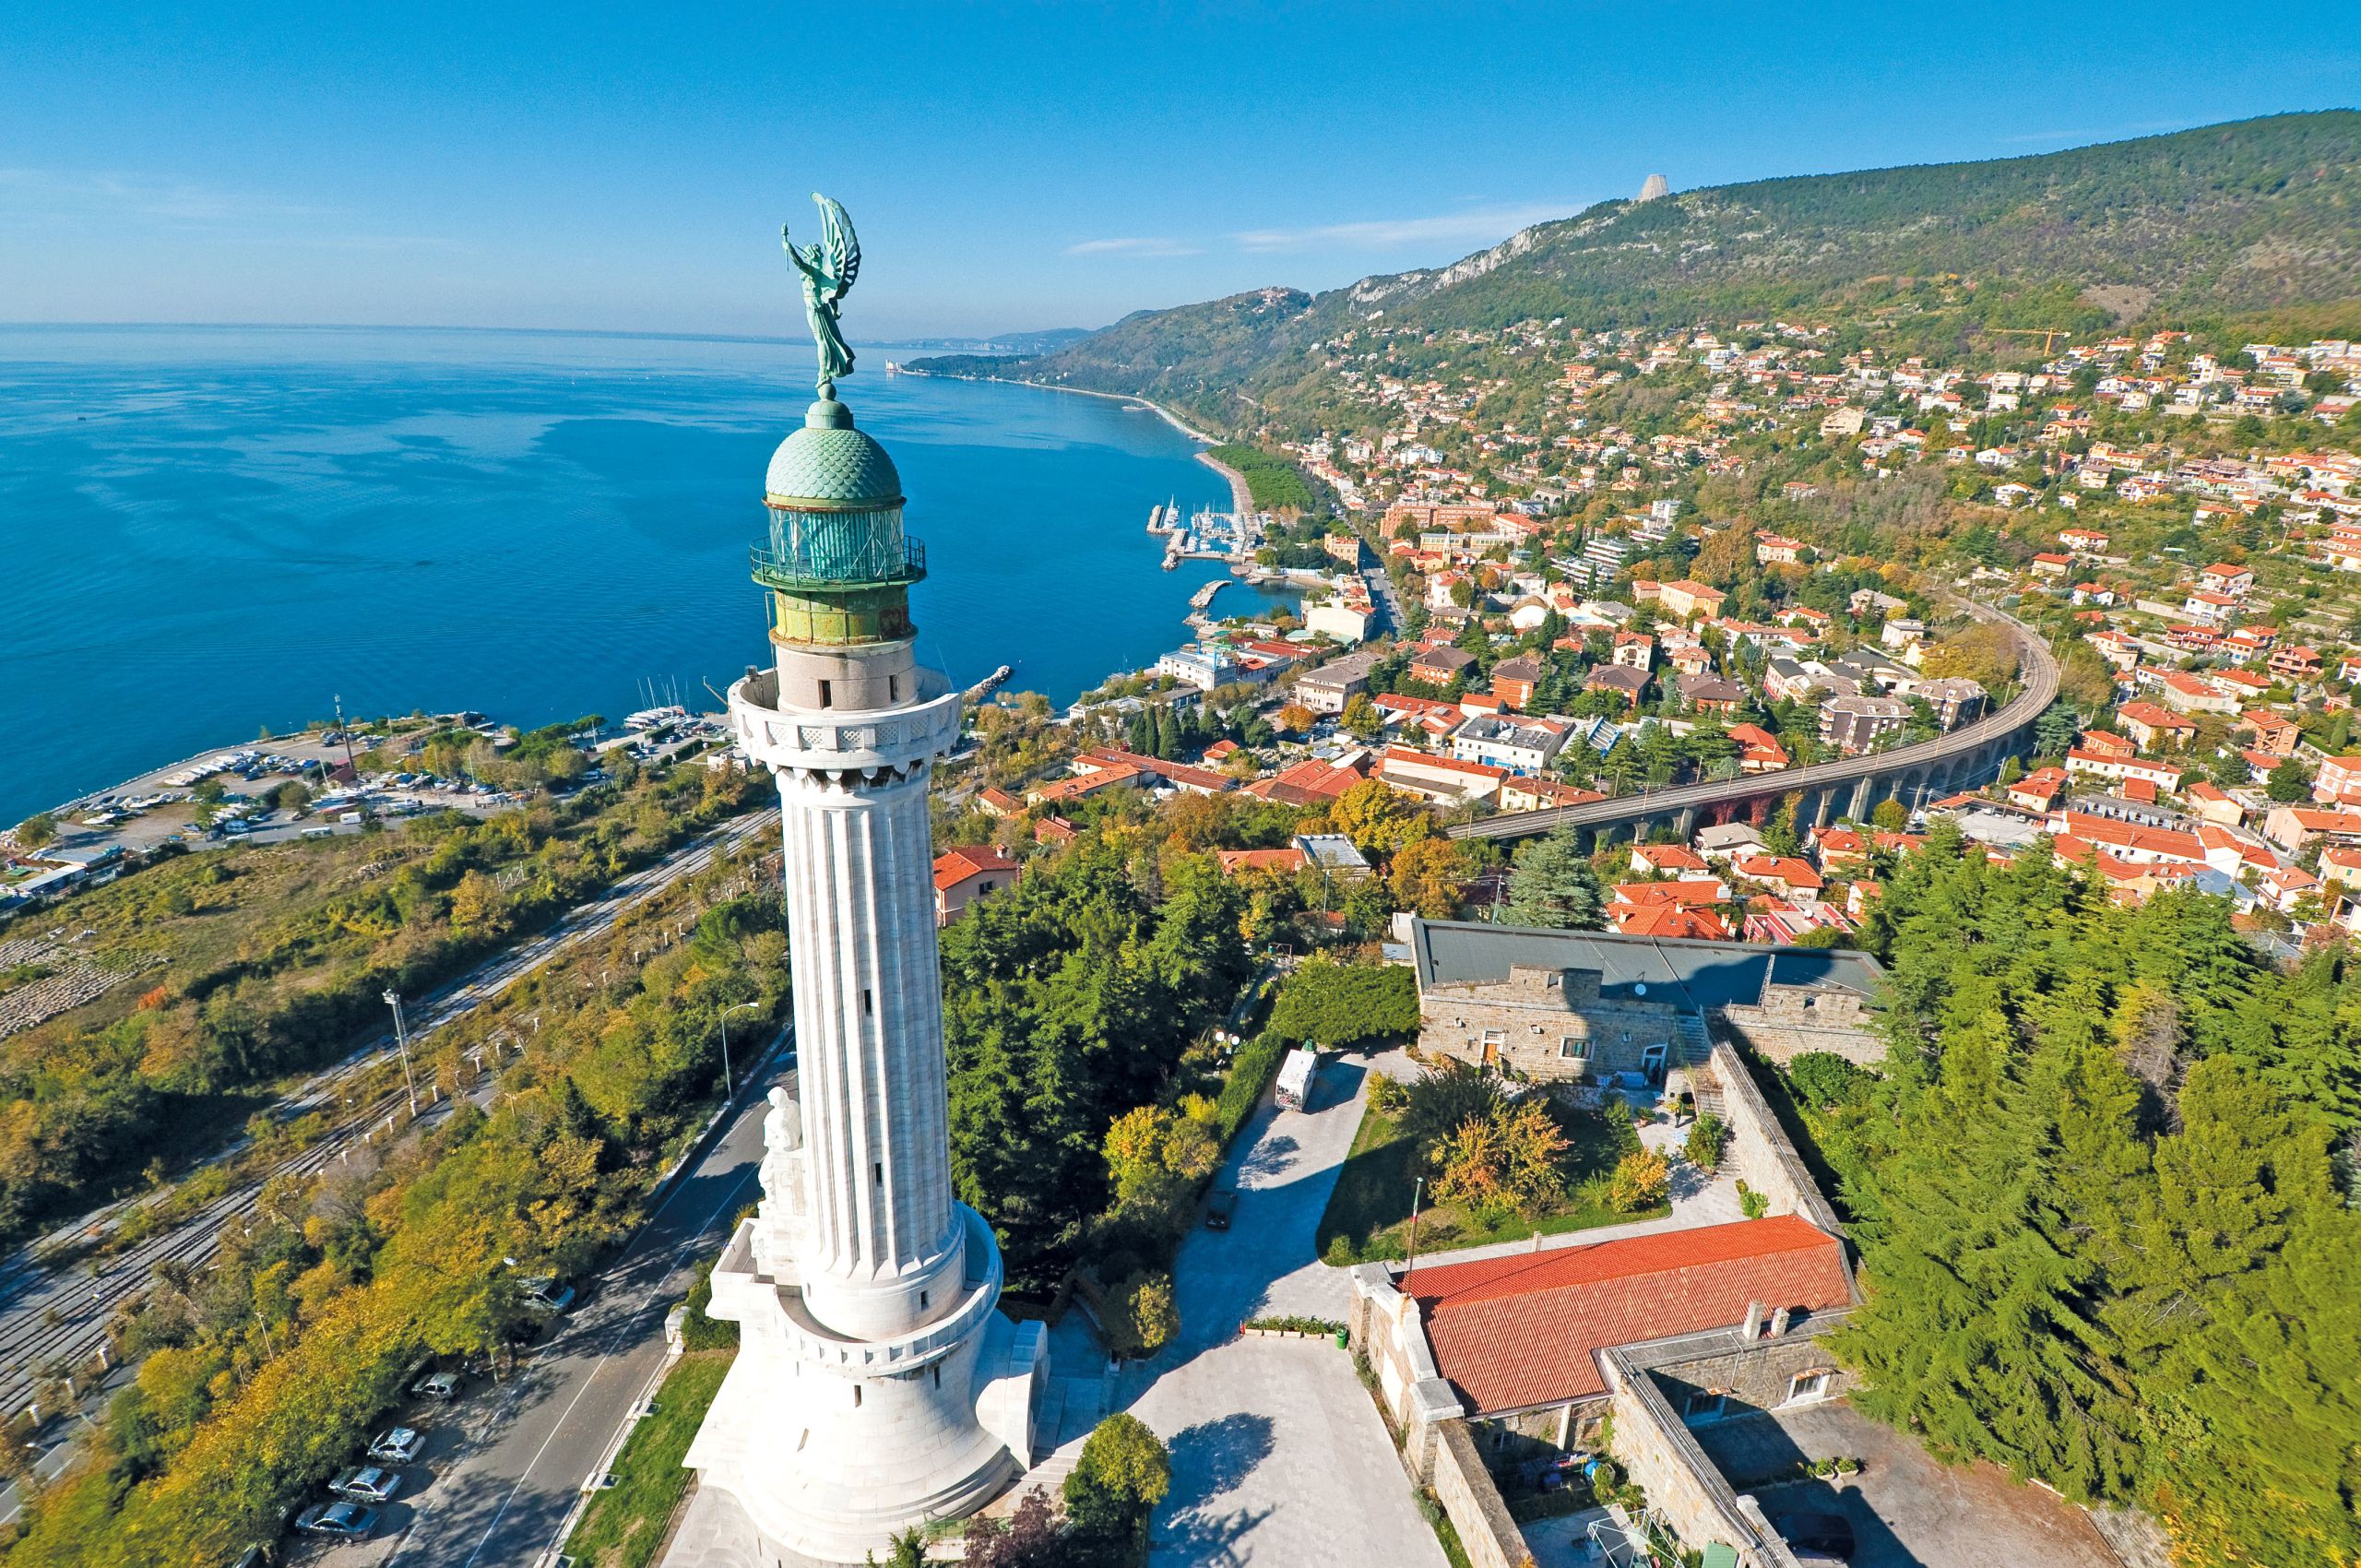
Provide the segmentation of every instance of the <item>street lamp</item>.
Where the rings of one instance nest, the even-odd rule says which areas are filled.
[[[726,1008],[720,1018],[721,1043],[725,1068],[726,1100],[734,1098],[734,1073],[731,1065],[728,1041],[728,1018],[736,1011],[759,1009],[762,1004],[757,1002],[749,1002]]]
[[[415,1118],[418,1113],[414,1083],[407,1046],[407,1029],[400,999],[397,992],[389,987],[384,993],[384,999],[392,1010],[397,1045],[403,1066],[410,1114]]]

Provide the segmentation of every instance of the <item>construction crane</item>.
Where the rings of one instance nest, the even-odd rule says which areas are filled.
[[[1984,331],[1995,335],[2038,336],[2044,339],[2042,352],[2046,356],[2051,352],[2055,340],[2070,335],[2067,329],[2054,329],[2047,328],[2026,329],[1997,328],[1987,327]]]

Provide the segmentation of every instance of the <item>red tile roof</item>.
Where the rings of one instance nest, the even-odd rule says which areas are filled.
[[[990,846],[967,846],[952,848],[933,861],[933,882],[938,891],[945,891],[970,878],[989,873],[1017,871],[1018,863]]]
[[[1400,1283],[1420,1308],[1438,1369],[1474,1414],[1522,1409],[1604,1393],[1594,1352],[1611,1347],[1739,1324],[1755,1301],[1768,1308],[1827,1311],[1851,1302],[1842,1243],[1796,1217],[1785,1216],[1412,1270]]]

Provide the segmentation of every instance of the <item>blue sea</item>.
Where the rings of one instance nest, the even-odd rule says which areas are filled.
[[[0,823],[181,757],[326,718],[338,696],[351,716],[475,708],[523,726],[643,707],[651,688],[698,707],[765,652],[761,591],[748,580],[746,549],[765,529],[762,479],[771,447],[801,421],[813,386],[809,344],[535,333],[335,328],[0,328]],[[1061,702],[1184,640],[1187,598],[1220,570],[1200,563],[1167,574],[1145,520],[1153,503],[1227,505],[1227,488],[1165,421],[1111,400],[1013,386],[885,375],[890,350],[866,348],[841,394],[896,459],[931,575],[913,596],[922,659],[966,684],[1009,662],[1014,687]],[[1255,590],[1232,586],[1216,608],[1248,610]]]

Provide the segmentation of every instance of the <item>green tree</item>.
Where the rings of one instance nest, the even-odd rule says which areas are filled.
[[[29,817],[19,824],[16,831],[16,841],[19,848],[30,850],[40,849],[53,842],[58,835],[54,815],[43,811]]]
[[[2266,779],[2266,792],[2268,799],[2276,803],[2290,804],[2307,800],[2311,792],[2312,784],[2310,776],[2295,757],[2289,756],[2272,767]]]
[[[1510,924],[1554,929],[1596,930],[1603,928],[1605,897],[1599,880],[1581,847],[1581,830],[1561,826],[1527,842],[1515,852],[1503,913]]]
[[[1063,1493],[1074,1568],[1131,1568],[1144,1550],[1146,1529],[1153,1509],[1170,1489],[1169,1454],[1152,1431],[1136,1418],[1121,1411],[1103,1420],[1086,1441],[1076,1467],[1064,1481]]]

